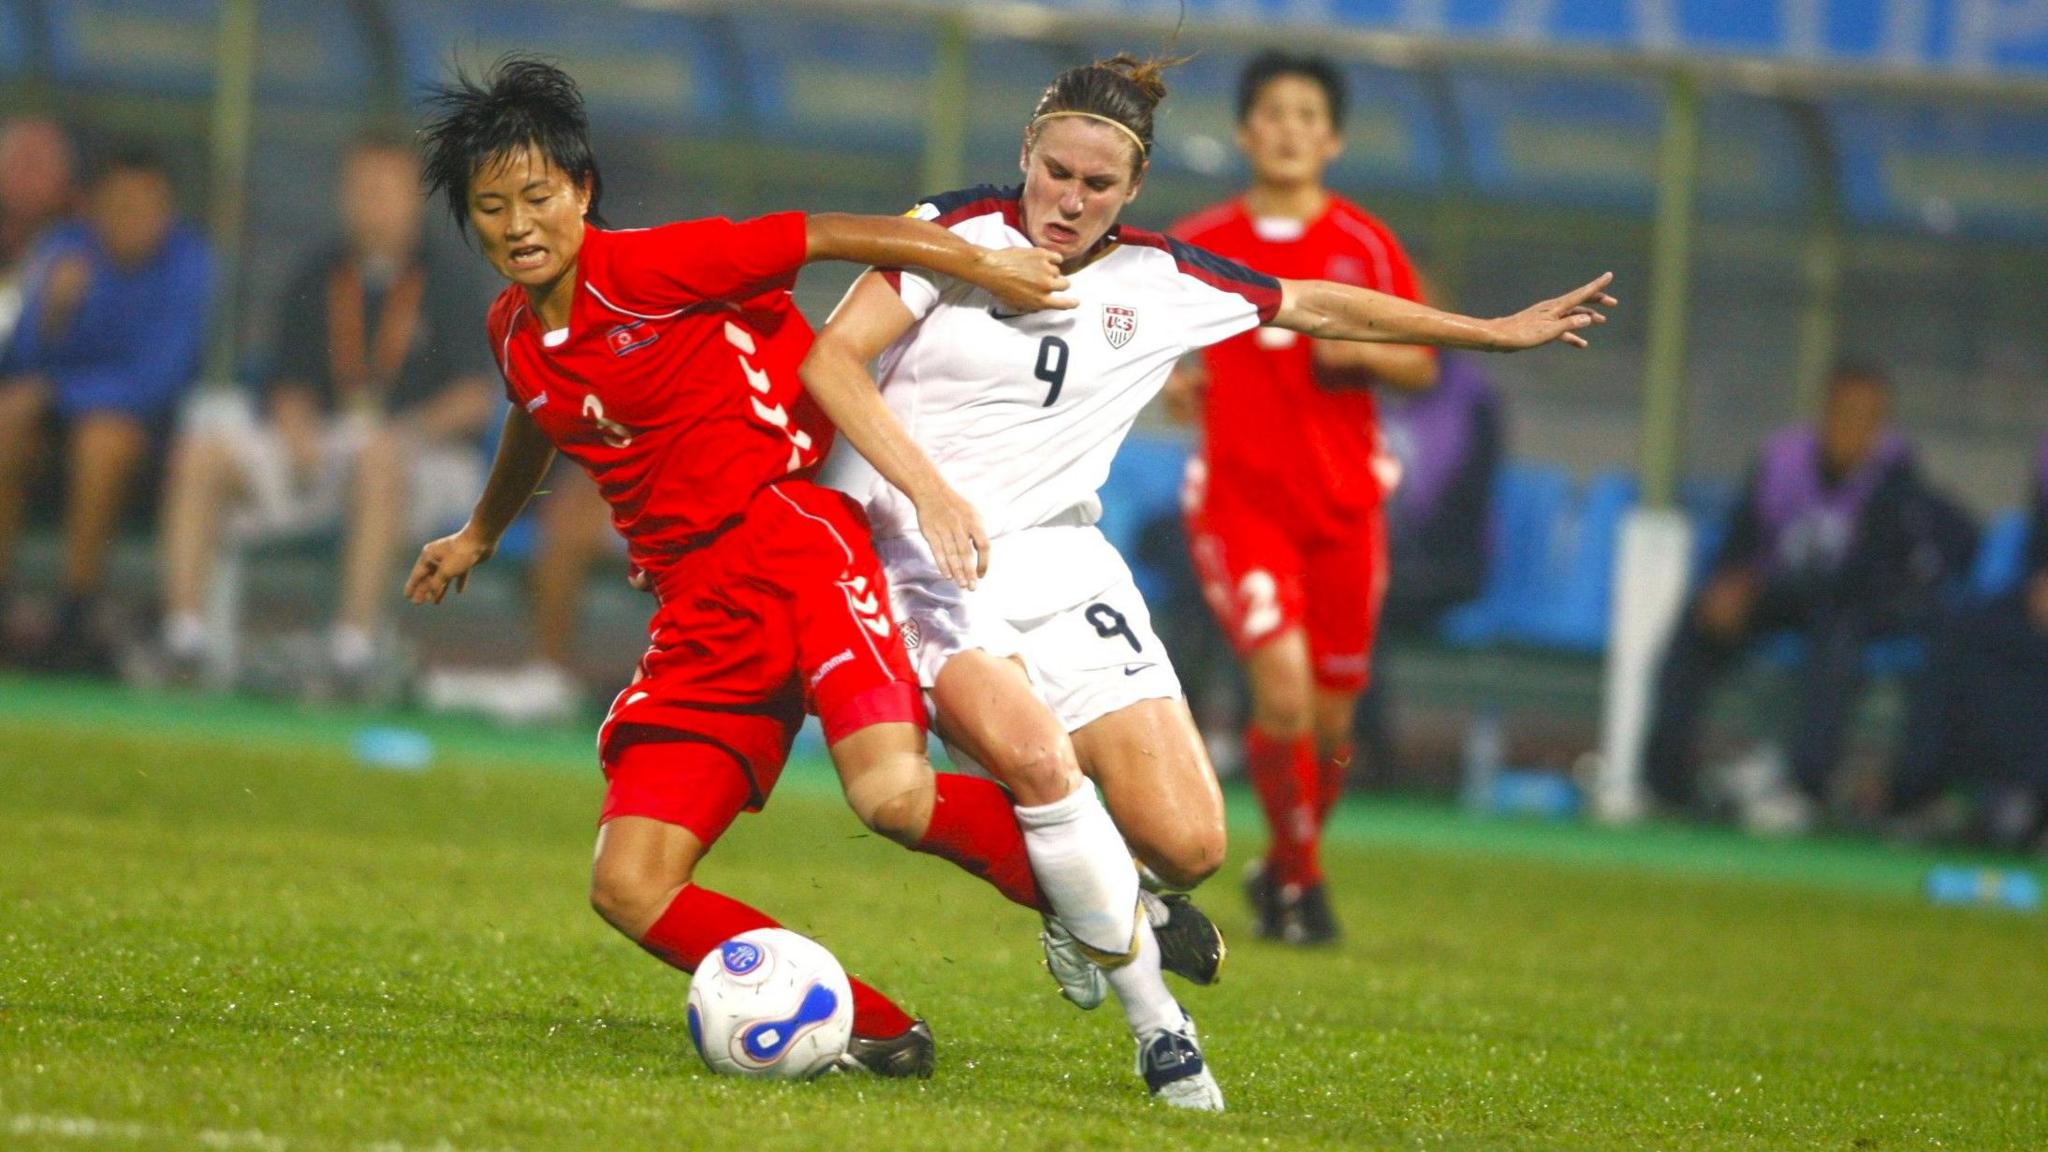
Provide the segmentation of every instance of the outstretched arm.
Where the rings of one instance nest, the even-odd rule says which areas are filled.
[[[821,213],[806,217],[806,261],[843,260],[878,267],[916,267],[960,280],[990,292],[1003,304],[1017,311],[1074,308],[1077,302],[1061,294],[1068,286],[1054,254],[1036,248],[984,249],[931,222],[910,218]]]
[[[471,570],[492,555],[502,536],[543,481],[556,451],[526,411],[516,405],[508,408],[498,449],[484,490],[466,524],[455,534],[427,543],[406,582],[403,594],[415,604],[440,603],[451,586],[459,595]]]
[[[1272,323],[1318,339],[1434,345],[1490,351],[1517,351],[1558,341],[1580,347],[1587,345],[1579,330],[1606,320],[1596,308],[1614,306],[1618,302],[1604,291],[1613,278],[1609,272],[1573,291],[1538,303],[1511,316],[1486,320],[1445,312],[1420,303],[1361,288],[1324,281],[1282,280],[1282,306]]]
[[[1333,340],[1316,340],[1311,342],[1318,383],[1324,386],[1344,389],[1368,387],[1376,383],[1411,392],[1425,391],[1435,386],[1439,377],[1439,367],[1432,349],[1416,345]]]
[[[885,480],[908,496],[916,507],[920,529],[930,545],[941,572],[963,588],[971,588],[987,570],[989,541],[974,508],[951,488],[886,405],[867,365],[912,326],[916,318],[880,273],[870,271],[859,278],[814,342],[799,371],[807,390],[840,433]]]

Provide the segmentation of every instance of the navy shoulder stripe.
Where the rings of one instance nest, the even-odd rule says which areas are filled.
[[[1232,292],[1245,298],[1257,308],[1262,322],[1269,322],[1279,311],[1282,292],[1278,279],[1175,237],[1134,229],[1121,229],[1118,236],[1118,242],[1163,250],[1171,255],[1182,272],[1220,290]]]
[[[965,189],[947,192],[924,198],[918,203],[932,205],[938,213],[936,222],[947,227],[962,220],[1000,210],[1013,224],[1017,218],[1015,206],[1021,194],[1021,186],[1000,186],[984,184]]]

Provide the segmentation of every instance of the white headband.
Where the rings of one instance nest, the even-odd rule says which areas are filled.
[[[1137,148],[1141,158],[1148,156],[1148,147],[1133,129],[1116,119],[1091,112],[1076,110],[1059,110],[1042,114],[1033,119],[1028,127],[1033,134],[1044,121],[1056,118],[1067,118],[1072,117],[1085,118],[1111,125],[1129,137]]]

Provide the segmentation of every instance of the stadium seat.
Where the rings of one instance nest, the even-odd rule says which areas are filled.
[[[814,16],[793,24],[782,13],[741,13],[730,17],[753,125],[772,137],[814,145],[877,148],[916,154],[923,148],[936,40],[922,25]]]
[[[1892,636],[1873,640],[1867,645],[1864,655],[1864,674],[1873,679],[1891,679],[1914,674],[1924,667],[1927,656],[1927,646],[1922,638],[1915,636]],[[1795,632],[1778,632],[1764,638],[1757,650],[1756,659],[1779,671],[1792,672],[1804,665],[1809,652],[1805,637]]]
[[[29,27],[21,11],[13,3],[0,3],[0,80],[13,80],[28,71],[37,51],[31,44]]]
[[[1491,554],[1486,588],[1477,600],[1453,610],[1446,616],[1438,635],[1449,646],[1469,649],[1486,646],[1511,635],[1522,623],[1535,591],[1543,586],[1554,532],[1567,513],[1572,482],[1564,467],[1511,460],[1502,466],[1495,482],[1490,536]]]
[[[1159,601],[1166,591],[1166,577],[1140,561],[1139,543],[1146,526],[1162,515],[1179,515],[1179,494],[1190,446],[1181,438],[1157,433],[1132,433],[1119,451],[1101,493],[1103,512],[1100,528],[1129,564],[1141,592],[1150,601]]]
[[[1732,483],[1715,479],[1695,478],[1680,483],[1679,504],[1691,523],[1693,534],[1693,548],[1690,585],[1695,586],[1704,579],[1724,545],[1736,504],[1741,497],[1740,489]]]
[[[1526,598],[1523,609],[1504,624],[1502,639],[1529,646],[1581,654],[1596,654],[1605,650],[1609,633],[1610,606],[1621,525],[1626,514],[1638,501],[1638,486],[1632,473],[1616,471],[1599,474],[1586,483],[1578,498],[1551,527],[1541,582]]]
[[[546,55],[577,77],[595,122],[642,131],[671,131],[687,126],[719,123],[735,113],[733,51],[721,20],[674,11],[646,11],[608,6],[601,19],[586,18],[581,6],[556,0],[406,0],[393,4],[393,19],[409,84],[415,86],[444,79],[452,51],[464,65],[477,69],[506,52],[545,46]]]
[[[169,0],[143,5],[111,0],[51,0],[43,6],[50,38],[52,72],[60,82],[91,89],[140,90],[155,94],[202,97],[210,93],[215,76],[220,4],[215,0]]]
[[[1981,600],[1993,599],[2015,589],[2025,574],[2026,551],[2029,545],[2029,518],[2025,509],[2007,509],[1996,515],[1988,524],[1975,559],[1969,585],[1970,595]]]
[[[1464,128],[1470,178],[1485,194],[1644,211],[1654,201],[1655,151],[1662,96],[1652,83],[1632,80],[1521,76],[1462,70],[1452,74],[1453,98]]]
[[[61,82],[91,87],[202,99],[211,97],[216,86],[221,12],[220,0],[158,0],[145,6],[119,0],[51,0],[43,5],[50,30],[53,71]],[[259,18],[258,65],[259,97],[267,103],[359,102],[374,78],[365,27],[346,4],[263,4]],[[0,33],[7,18],[0,13]]]

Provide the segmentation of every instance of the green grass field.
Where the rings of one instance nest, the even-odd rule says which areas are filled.
[[[1257,837],[1239,809],[1232,865],[1201,898],[1237,942],[1223,984],[1186,993],[1232,1107],[1223,1117],[1171,1115],[1145,1101],[1115,1009],[1084,1016],[1058,1000],[1038,965],[1034,920],[946,866],[862,835],[818,766],[797,766],[766,814],[741,821],[700,877],[777,913],[934,1022],[941,1073],[924,1084],[842,1077],[798,1086],[714,1080],[691,1053],[681,1020],[685,981],[604,929],[582,900],[598,787],[583,735],[520,737],[451,721],[429,725],[443,755],[424,773],[364,771],[346,753],[358,716],[307,716],[238,701],[145,700],[110,690],[0,679],[0,1147],[129,1149],[924,1148],[1923,1149],[2048,1148],[2048,925],[2038,916],[1922,906],[1913,890],[1930,857],[1854,843],[1757,844],[1719,833],[1488,824],[1424,805],[1352,803],[1341,816],[1329,860],[1348,941],[1313,955],[1248,941],[1235,870]]]

